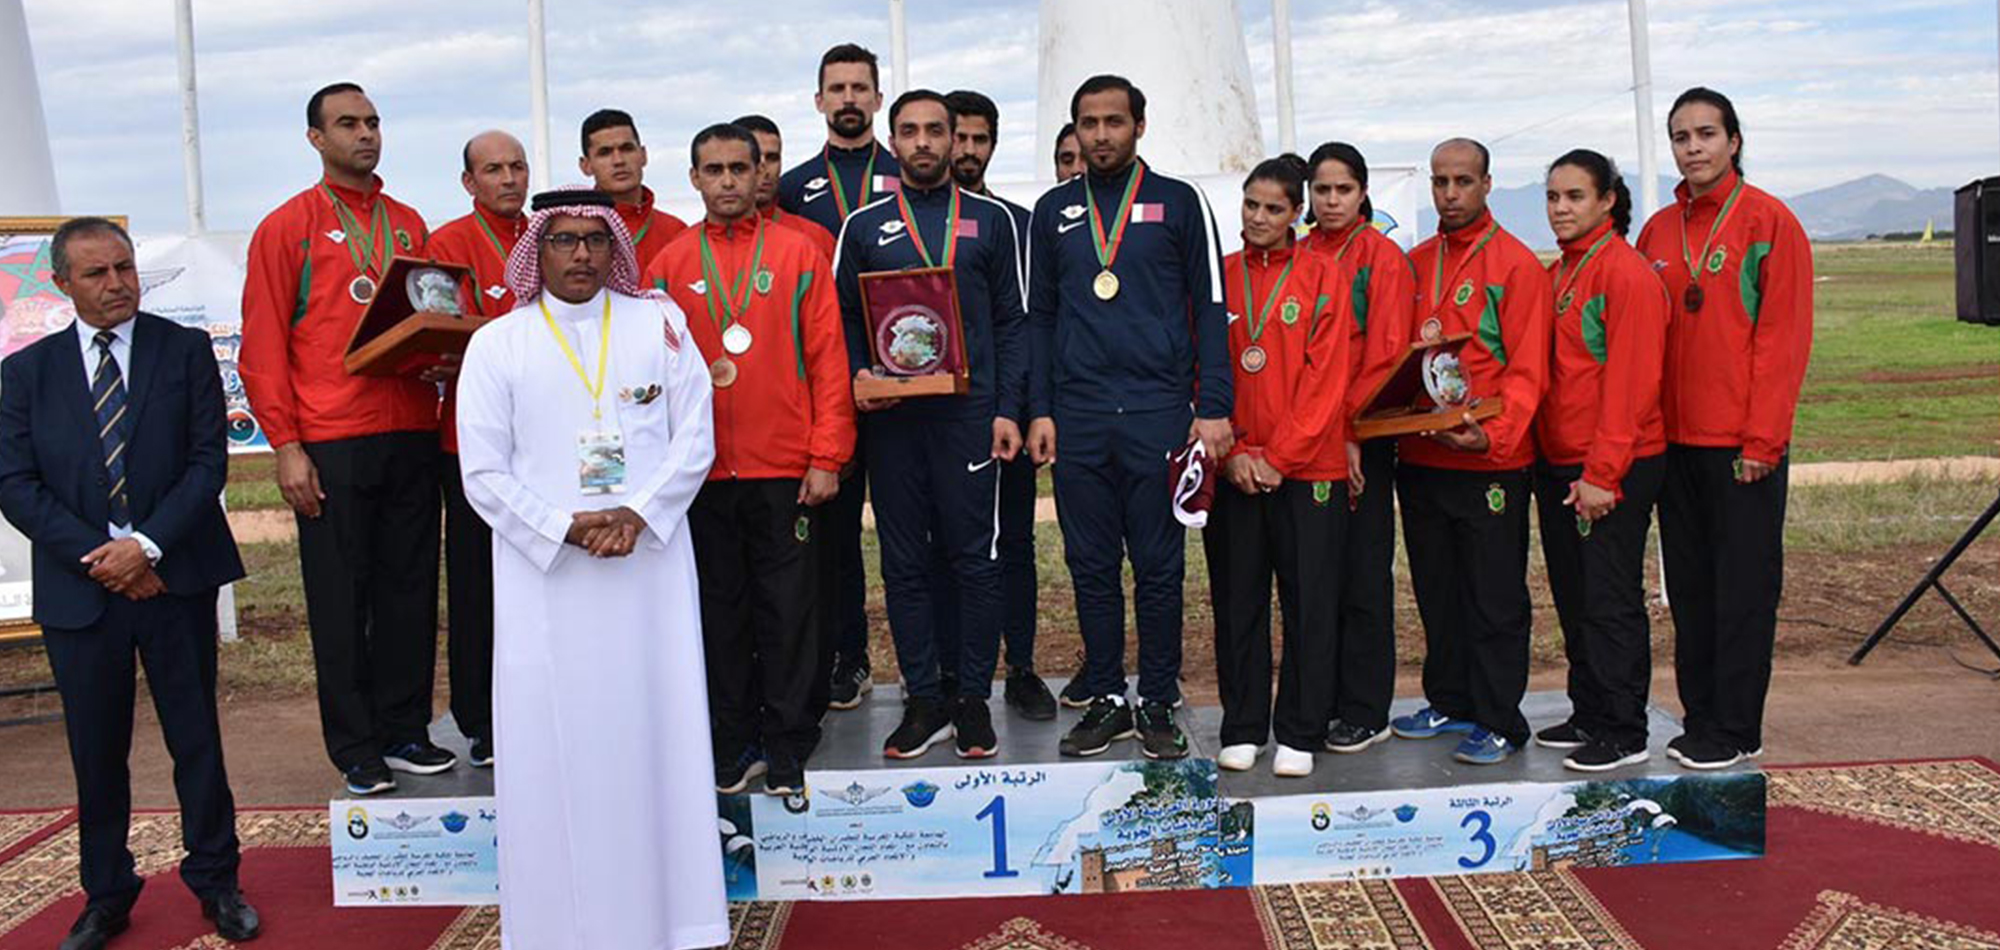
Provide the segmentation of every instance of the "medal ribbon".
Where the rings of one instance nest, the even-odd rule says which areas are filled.
[[[489,239],[503,265],[503,267],[509,255],[507,250],[492,229],[479,209],[475,208],[474,216],[484,233]]]
[[[1687,208],[1682,209],[1683,227],[1681,237],[1684,261],[1690,275],[1690,281],[1698,286],[1702,269],[1699,264],[1706,261],[1713,243],[1733,210],[1744,187],[1744,182],[1739,174],[1738,179],[1717,215],[1705,240],[1699,257],[1692,256],[1687,242]]]
[[[952,268],[957,245],[958,224],[960,219],[960,189],[954,182],[950,187],[950,198],[947,220],[946,240],[942,253],[943,264],[939,265],[933,257],[921,235],[911,209],[903,191],[899,188],[896,198],[900,214],[926,267]]]
[[[1250,340],[1253,344],[1259,339],[1268,322],[1271,313],[1282,292],[1298,256],[1296,251],[1288,260],[1262,305],[1253,315],[1249,331]],[[1246,310],[1253,301],[1253,287],[1248,259],[1250,251],[1245,250],[1240,259],[1243,275],[1243,293]]]
[[[1145,166],[1141,163],[1136,162],[1120,201],[1112,232],[1107,240],[1102,217],[1086,176],[1085,185],[1094,249],[1102,269],[1108,271],[1114,262],[1130,218],[1130,213],[1136,193],[1144,176]]]
[[[1616,232],[1607,230],[1587,251],[1582,257],[1574,270],[1564,273],[1565,269],[1562,263],[1558,262],[1556,300],[1561,301],[1564,296],[1579,279],[1591,261],[1609,241]]]
[[[843,220],[851,214],[851,208],[844,194],[844,184],[838,171],[831,159],[831,145],[823,146],[822,154],[824,167],[831,185],[838,210]],[[871,142],[869,158],[865,167],[859,198],[859,204],[864,205],[869,203],[872,196],[873,167],[880,152]]]
[[[753,255],[747,270],[738,273],[733,286],[725,285],[718,262],[712,250],[706,224],[696,225],[701,228],[699,240],[703,272],[706,291],[704,295],[708,310],[719,331],[725,331],[747,314],[751,289],[760,266],[765,236],[764,221],[758,218]]]
[[[581,361],[548,310],[545,299],[538,296],[537,300],[548,327],[571,366],[593,399],[593,419],[601,422],[601,397],[604,390],[608,360],[611,302],[610,295],[606,292],[600,335],[597,363],[597,375],[594,383],[586,372]]]
[[[364,232],[358,220],[323,180],[320,188],[332,204],[344,232],[344,244],[359,275],[373,278],[377,270],[386,271],[388,243],[383,239],[389,230],[389,219],[386,205],[378,195],[373,205],[371,215],[371,230]]]
[[[1341,243],[1333,256],[1336,263],[1343,261],[1345,256],[1363,229],[1370,226],[1367,221],[1359,221],[1350,231],[1348,235]]]
[[[1432,312],[1433,316],[1442,308],[1443,288],[1447,282],[1444,278],[1444,262],[1449,250],[1449,239],[1440,239],[1434,274],[1434,280],[1431,297]],[[1488,228],[1468,253],[1453,269],[1449,283],[1456,283],[1459,275],[1465,268],[1483,249],[1498,232],[1499,226],[1496,220]]]

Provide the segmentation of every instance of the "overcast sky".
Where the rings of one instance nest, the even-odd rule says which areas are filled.
[[[1879,171],[1928,188],[2000,172],[2000,70],[1996,70],[1996,13],[1992,3],[1912,0],[1652,0],[1652,47],[1659,121],[1680,88],[1703,83],[1731,94],[1743,115],[1752,180],[1788,195]],[[434,226],[466,210],[457,178],[460,145],[473,132],[497,125],[527,137],[526,5],[518,0],[346,0],[342,3],[195,0],[202,136],[210,228],[239,231],[318,177],[317,159],[303,139],[303,102],[316,87],[342,79],[366,85],[386,122],[382,173],[393,193],[416,206]],[[1497,185],[1530,183],[1553,157],[1574,146],[1596,147],[1636,170],[1625,3],[1620,0],[1293,0],[1299,142],[1340,138],[1360,144],[1375,164],[1418,163],[1441,136],[1471,134],[1493,145]],[[784,127],[791,162],[824,138],[810,101],[818,55],[835,41],[861,42],[888,57],[887,2],[687,3],[568,0],[548,5],[550,96],[557,180],[574,179],[577,123],[598,106],[632,111],[654,155],[648,180],[659,192],[686,195],[684,142],[701,125],[758,110]],[[127,213],[142,234],[185,228],[172,4],[162,0],[25,0],[64,213]],[[983,89],[999,102],[1003,118],[995,178],[1046,176],[1046,144],[1033,141],[1038,3],[1027,0],[909,0],[912,84]],[[1270,0],[1239,0],[1266,142],[1275,152]]]

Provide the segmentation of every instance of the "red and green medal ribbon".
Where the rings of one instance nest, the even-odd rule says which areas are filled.
[[[1251,316],[1249,338],[1253,344],[1258,341],[1280,296],[1297,259],[1296,253],[1287,261],[1262,305]],[[1243,276],[1243,292],[1246,310],[1253,304],[1252,295],[1253,288],[1248,260],[1247,249],[1240,259]]]
[[[387,207],[378,194],[372,208],[370,229],[364,232],[358,219],[323,181],[319,187],[331,203],[342,225],[344,244],[359,275],[378,282],[377,272],[386,272],[389,242],[384,240],[390,225]]]
[[[706,226],[702,224],[699,240],[705,288],[704,296],[710,316],[720,332],[726,332],[747,313],[752,285],[756,274],[760,268],[765,236],[764,221],[760,218],[757,223],[757,232],[751,261],[748,268],[738,274],[733,286],[724,285],[719,264],[713,252]]]
[[[1090,218],[1093,246],[1102,271],[1110,271],[1122,242],[1123,236],[1130,220],[1131,209],[1145,171],[1145,165],[1136,163],[1121,198],[1111,233],[1107,237],[1101,213],[1086,176],[1085,187]]]
[[[926,267],[937,267],[952,268],[955,257],[960,210],[960,190],[955,183],[950,186],[950,198],[947,216],[947,228],[941,264],[931,254],[921,234],[908,202],[902,191],[898,190],[896,197],[898,208],[904,223]]]
[[[837,168],[831,158],[831,145],[823,146],[823,162],[827,177],[830,181],[837,208],[843,221],[850,215],[852,209],[844,195],[844,185]],[[879,152],[872,142],[869,148],[870,155],[864,170],[859,199],[861,205],[869,204],[872,194],[873,169]]]
[[[1435,265],[1431,302],[1433,314],[1441,308],[1443,299],[1443,288],[1446,283],[1444,276],[1444,262],[1449,250],[1449,239],[1440,239]],[[1492,223],[1464,258],[1454,268],[1451,276],[1454,283],[1458,276],[1483,249],[1498,232],[1499,226],[1497,221]]]
[[[1557,288],[1558,313],[1566,311],[1570,300],[1570,291],[1593,259],[1611,239],[1615,232],[1608,230],[1586,252],[1573,270],[1565,271],[1564,265],[1558,262]]]
[[[1740,175],[1713,222],[1698,257],[1693,254],[1687,242],[1687,214],[1684,206],[1681,239],[1684,263],[1689,273],[1690,285],[1685,297],[1686,307],[1690,312],[1700,309],[1703,293],[1700,286],[1702,266],[1711,253],[1711,248],[1737,204],[1745,184]]]

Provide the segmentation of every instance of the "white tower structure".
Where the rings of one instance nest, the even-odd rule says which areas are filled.
[[[37,78],[22,0],[0,0],[0,131],[0,169],[7,170],[0,177],[0,215],[56,215],[60,206]]]

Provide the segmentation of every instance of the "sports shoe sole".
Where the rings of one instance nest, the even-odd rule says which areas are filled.
[[[1179,752],[1174,754],[1157,753],[1142,744],[1142,753],[1146,758],[1156,760],[1179,760],[1187,758],[1190,750],[1184,744]]]
[[[1533,739],[1534,744],[1543,748],[1568,751],[1583,748],[1588,744],[1584,741],[1561,741],[1545,740],[1538,733]]]
[[[470,766],[474,768],[488,768],[492,766],[494,762],[494,758],[489,756],[484,758],[472,757],[469,756],[467,761]]]
[[[1073,709],[1087,709],[1091,703],[1091,699],[1073,700],[1059,695],[1057,699],[1058,703],[1061,707]]]
[[[1592,773],[1609,771],[1626,766],[1639,764],[1649,761],[1649,753],[1645,750],[1640,750],[1608,763],[1594,764],[1585,764],[1576,762],[1573,757],[1566,757],[1562,764],[1564,768],[1580,772]]]
[[[767,764],[760,759],[747,768],[741,778],[735,783],[729,786],[717,785],[716,792],[723,794],[735,794],[745,791],[751,781],[767,773]]]
[[[1744,757],[1740,752],[1726,759],[1702,761],[1691,759],[1683,755],[1678,758],[1679,764],[1684,768],[1701,771],[1714,771],[1728,768],[1744,761]]]
[[[457,762],[456,757],[451,758],[440,764],[432,765],[424,765],[394,756],[385,756],[383,762],[390,770],[416,775],[434,775],[450,770]]]
[[[393,780],[386,780],[370,786],[361,786],[350,782],[346,784],[347,790],[352,794],[360,796],[367,796],[395,790],[397,786]]]
[[[1103,743],[1090,749],[1058,749],[1062,755],[1074,757],[1088,757],[1097,755],[1107,751],[1113,742],[1134,738],[1138,735],[1136,727],[1111,736]]]
[[[1363,751],[1372,746],[1386,741],[1392,737],[1392,730],[1384,728],[1379,730],[1367,739],[1357,744],[1347,745],[1335,745],[1330,741],[1325,744],[1324,748],[1330,752],[1346,754],[1351,754]]]
[[[1753,760],[1761,757],[1764,753],[1764,747],[1760,746],[1753,750],[1746,750],[1741,753],[1741,757],[1746,760]]]
[[[984,747],[975,747],[970,749],[962,748],[955,748],[957,757],[964,759],[981,759],[990,758],[998,754],[997,740],[992,746]]]
[[[1459,735],[1468,734],[1473,730],[1469,723],[1462,727],[1454,723],[1427,730],[1407,730],[1397,727],[1392,724],[1389,731],[1399,738],[1410,739],[1428,739],[1446,735]]]
[[[1453,758],[1460,762],[1475,765],[1495,765],[1503,763],[1514,755],[1514,751],[1510,750],[1497,756],[1492,757],[1466,754],[1454,751]]]
[[[921,744],[913,750],[898,750],[887,747],[882,751],[885,758],[901,760],[913,759],[921,756],[931,749],[936,743],[955,737],[955,728],[948,724],[936,731]]]
[[[764,794],[775,797],[780,797],[800,794],[804,789],[804,782],[795,785],[788,783],[771,784],[767,783],[763,790]]]
[[[865,678],[861,680],[854,699],[844,701],[829,701],[829,708],[843,711],[858,708],[864,700],[873,690],[872,678]]]

